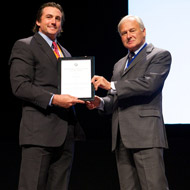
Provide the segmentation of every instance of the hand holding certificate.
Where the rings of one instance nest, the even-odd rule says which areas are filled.
[[[56,94],[53,96],[52,103],[54,105],[59,106],[64,108],[68,108],[78,103],[82,104],[86,103],[82,100],[79,100],[79,99],[70,95],[60,95]]]
[[[94,88],[92,83],[91,82],[92,77],[94,76],[94,57],[66,57],[64,58],[59,58],[58,68],[59,74],[59,93],[62,94],[68,94],[76,97],[83,100],[93,100],[94,98]]]

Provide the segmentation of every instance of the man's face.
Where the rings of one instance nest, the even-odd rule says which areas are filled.
[[[50,39],[55,40],[55,39],[59,33],[60,33],[62,28],[61,29],[62,14],[60,10],[54,7],[45,7],[42,12],[42,15],[40,21],[36,21],[36,23],[39,27],[39,31],[48,36]]]
[[[140,27],[138,23],[135,19],[131,18],[129,18],[123,22],[120,26],[119,30],[120,30],[121,39],[124,46],[125,47],[130,51],[134,51],[133,52],[139,49],[144,43],[145,42],[146,30],[141,31]]]

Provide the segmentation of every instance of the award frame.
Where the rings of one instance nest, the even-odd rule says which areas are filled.
[[[95,92],[93,84],[91,82],[92,77],[94,76],[95,70],[95,57],[93,56],[87,56],[83,57],[60,57],[58,60],[58,93],[61,94],[69,94],[69,95],[77,97],[77,98],[85,101],[89,101],[94,100]]]

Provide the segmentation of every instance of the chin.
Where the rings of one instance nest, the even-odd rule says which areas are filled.
[[[126,47],[129,51],[133,51],[135,47],[127,46]]]
[[[55,39],[57,35],[55,34],[49,33],[45,34],[52,40],[56,40]]]

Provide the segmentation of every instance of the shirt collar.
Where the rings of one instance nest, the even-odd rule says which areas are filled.
[[[48,44],[51,48],[52,46],[53,41],[46,35],[39,31],[38,32]],[[56,44],[57,43],[57,39],[55,39]]]
[[[144,42],[144,43],[139,49],[134,52],[136,56],[137,53],[138,55],[138,53],[144,46],[146,42]],[[129,51],[128,52],[129,54]]]

